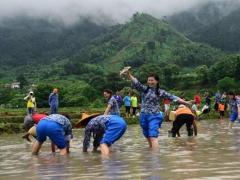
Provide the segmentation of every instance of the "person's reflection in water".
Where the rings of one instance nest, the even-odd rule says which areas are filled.
[[[69,176],[69,172],[68,172],[66,167],[68,166],[68,157],[64,157],[64,159],[62,156],[60,157],[56,155],[57,156],[53,156],[51,155],[53,154],[49,155],[34,157],[32,159],[32,164],[33,170],[32,170],[36,177],[37,180],[38,179],[43,179],[60,180],[64,180]],[[36,179],[35,178],[31,178],[34,179]]]
[[[236,145],[236,152],[240,152],[240,138],[239,140],[240,133],[239,129],[235,129],[233,132],[233,142],[235,147]]]
[[[146,171],[146,175],[147,174],[149,175],[139,177],[139,179],[160,180],[162,179],[161,174],[161,168],[162,166],[160,160],[160,151],[152,151],[148,154],[143,153],[142,158],[142,162],[139,166],[141,167],[141,173],[145,173]]]
[[[111,156],[106,157],[102,157],[102,163],[103,169],[105,173],[106,179],[110,180],[121,179],[125,179],[124,176],[129,176],[130,174],[130,168],[128,167],[128,163],[124,161],[124,159],[119,156],[115,154],[111,154]]]

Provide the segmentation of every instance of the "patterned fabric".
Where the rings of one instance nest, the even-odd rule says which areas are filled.
[[[132,82],[132,86],[140,92],[142,93],[142,99],[141,112],[147,114],[159,114],[160,112],[160,100],[165,98],[170,100],[173,101],[178,101],[180,98],[169,93],[164,90],[160,89],[158,90],[159,94],[160,95],[156,95],[155,91],[157,90],[154,88],[149,88],[147,92],[147,89],[148,87],[144,85],[143,85],[136,79]]]
[[[49,96],[49,105],[52,106],[58,106],[59,102],[58,101],[58,94],[54,93],[51,93]]]
[[[111,116],[110,115],[104,116],[106,115],[101,115],[92,119],[87,125],[85,129],[85,131],[83,143],[83,148],[86,149],[89,147],[90,143],[91,136],[93,135],[94,141],[94,147],[98,147],[99,145],[106,128],[106,123],[110,120]]]
[[[59,123],[61,126],[62,124],[63,129],[65,133],[65,137],[67,135],[71,135],[72,133],[72,126],[70,121],[69,120],[69,119],[62,115],[58,114],[52,114],[48,116],[47,115],[44,119],[43,117],[44,120],[53,121]]]
[[[238,112],[238,106],[240,106],[240,98],[237,98],[229,100],[229,103],[231,107],[231,112],[233,113],[234,112]]]
[[[118,106],[117,100],[113,97],[112,96],[108,102],[108,105],[111,105],[111,108],[109,112],[109,115],[120,115],[119,104]]]

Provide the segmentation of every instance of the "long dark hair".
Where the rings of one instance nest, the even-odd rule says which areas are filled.
[[[155,93],[158,97],[160,95],[159,92],[159,76],[156,74],[150,74],[149,73],[148,78],[151,77],[152,77],[158,82],[156,88]],[[145,92],[146,93],[147,93],[150,87],[148,85],[147,88]]]
[[[110,99],[111,98],[113,93],[112,90],[108,89],[106,89],[103,91],[109,94],[110,94],[110,98],[107,99]]]

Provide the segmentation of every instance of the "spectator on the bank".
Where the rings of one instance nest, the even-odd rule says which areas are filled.
[[[35,99],[33,91],[28,92],[30,93],[23,99],[27,101],[27,111],[29,115],[32,115],[36,110],[36,97]]]
[[[199,91],[197,91],[194,97],[194,100],[196,104],[198,109],[200,108],[201,103],[201,99]]]
[[[134,92],[133,95],[131,97],[131,102],[132,112],[132,116],[135,117],[136,116],[136,112],[138,107],[138,100],[136,95],[135,94]]]
[[[57,114],[58,112],[59,101],[58,98],[58,89],[54,88],[53,91],[49,96],[49,103],[51,114]]]
[[[127,94],[123,99],[124,104],[125,108],[126,117],[130,117],[131,102],[130,92],[129,94],[128,92],[128,96]]]
[[[219,104],[222,96],[221,95],[219,89],[215,94],[215,99],[214,110],[216,111],[220,110],[217,108],[219,108]]]

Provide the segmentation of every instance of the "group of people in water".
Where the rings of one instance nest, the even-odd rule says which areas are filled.
[[[192,108],[193,104],[196,104],[195,100],[193,101],[187,101],[166,91],[159,88],[159,77],[155,74],[150,74],[147,78],[147,85],[143,85],[131,72],[130,67],[126,67],[121,71],[121,75],[125,75],[132,83],[132,87],[138,91],[141,96],[140,125],[144,136],[150,149],[158,149],[158,142],[159,130],[164,119],[164,115],[160,109],[160,101],[164,99],[179,104],[174,113],[174,119],[172,128],[169,132],[172,137],[180,136],[180,128],[185,124],[186,124],[188,136],[197,135],[197,129],[195,121],[197,115]],[[82,118],[76,123],[76,127],[85,127],[83,143],[83,152],[87,152],[90,146],[90,140],[93,136],[93,151],[97,151],[99,146],[103,155],[109,155],[111,145],[123,136],[127,128],[126,121],[121,117],[119,103],[117,97],[114,97],[111,90],[108,89],[104,91],[104,97],[108,100],[108,104],[103,114],[103,115],[96,113],[91,115],[83,114]],[[36,140],[32,149],[32,154],[38,154],[41,146],[48,136],[52,143],[52,151],[55,152],[55,145],[60,150],[60,155],[65,155],[69,152],[70,142],[72,135],[72,126],[69,117],[63,114],[57,114],[57,111],[51,111],[51,115],[32,114],[29,119],[25,118],[24,125],[28,133],[23,137],[27,137],[31,134],[35,134]],[[232,124],[238,117],[240,120],[240,97],[229,91],[229,102],[232,112],[230,118]],[[128,118],[129,108],[126,108],[126,114]],[[31,128],[35,129],[35,132],[30,132]],[[37,123],[37,127],[33,125]]]

